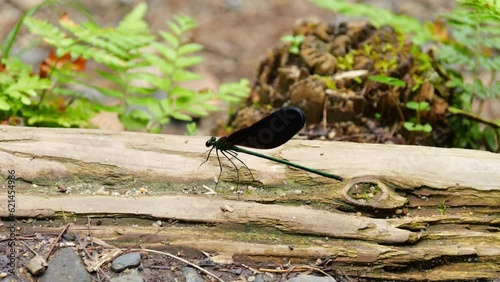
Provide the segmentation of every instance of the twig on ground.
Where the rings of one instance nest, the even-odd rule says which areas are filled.
[[[201,186],[210,192],[206,192],[203,194],[210,195],[215,195],[218,193],[216,192],[212,189],[209,187],[205,185]]]
[[[105,273],[103,269],[99,268],[98,271],[98,272],[102,272],[100,273],[105,277],[104,281],[110,281],[111,279],[111,277]]]
[[[21,243],[22,244],[26,247],[36,256],[39,254],[35,251],[28,245],[24,242],[22,241],[20,241]]]
[[[94,262],[95,262],[95,260],[93,256],[88,252],[86,248],[86,244],[85,239],[80,238],[78,235],[79,234],[74,233],[75,237],[80,246],[80,247],[91,261]]]
[[[45,258],[45,260],[49,260],[48,259],[56,245],[60,240],[62,236],[67,230],[71,224],[69,223],[67,224],[66,224],[59,234],[55,241],[52,243],[48,253],[47,254]]]
[[[279,273],[283,273],[300,272],[311,271],[311,270],[319,272],[326,276],[327,276],[333,279],[334,278],[322,270],[318,268],[305,265],[300,265],[302,266],[294,266],[289,269],[275,269],[259,268],[259,271],[266,272]]]
[[[221,282],[225,282],[224,281],[214,274],[195,264],[188,261],[184,259],[169,253],[150,249],[132,249],[132,251],[144,251],[152,253],[160,254],[161,255],[165,255],[169,257],[173,258],[191,266],[212,277]]]
[[[256,269],[246,265],[244,264],[242,264],[240,265],[250,270],[254,273],[262,273],[262,272]]]
[[[93,239],[91,229],[91,221],[89,216],[87,216],[87,223],[89,235],[90,244],[93,248]]]

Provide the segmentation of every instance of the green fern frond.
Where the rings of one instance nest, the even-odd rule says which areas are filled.
[[[0,72],[0,109],[4,111],[19,110],[23,105],[27,106],[32,104],[33,98],[37,96],[39,91],[50,88],[51,82],[50,80],[42,78],[36,75],[31,76],[31,67],[22,63],[18,58],[13,57],[5,59],[1,59],[1,63],[5,65],[6,72]]]
[[[120,21],[116,30],[120,33],[125,34],[127,33],[132,34],[144,34],[144,35],[149,33],[149,27],[145,20],[144,22],[144,17],[147,10],[147,3],[139,3],[130,13],[126,15],[122,21]]]
[[[24,22],[24,23],[31,33],[41,36],[47,44],[57,46],[61,48],[68,48],[74,42],[68,40],[67,36],[60,28],[49,23],[45,21],[36,19],[31,17],[27,17]]]
[[[215,99],[221,99],[227,101],[236,101],[241,99],[243,91],[248,94],[249,88],[240,83],[232,86],[221,85],[221,91],[200,93],[180,86],[178,83],[202,79],[200,75],[189,70],[203,61],[202,57],[195,55],[204,47],[198,43],[186,42],[186,34],[197,27],[196,20],[184,15],[175,15],[173,20],[165,22],[169,31],[159,31],[158,36],[160,41],[156,41],[144,19],[147,7],[146,3],[140,3],[121,21],[116,28],[100,26],[91,22],[77,23],[65,16],[60,19],[58,26],[33,18],[27,18],[25,24],[30,31],[42,37],[45,42],[55,47],[57,56],[62,56],[69,53],[73,59],[80,57],[100,63],[108,67],[106,71],[99,70],[95,71],[104,79],[113,83],[114,88],[92,86],[102,94],[121,101],[122,107],[112,109],[119,112],[120,119],[128,130],[146,125],[148,130],[156,132],[172,118],[189,121],[192,115],[206,115],[211,111],[219,110],[208,102]],[[56,85],[52,90],[52,94],[81,99],[81,94],[76,91],[64,89],[64,85],[84,78],[81,73],[75,74],[63,69],[55,69],[50,75]],[[59,122],[72,126],[76,124],[57,119],[45,109],[47,117],[31,115],[29,122],[33,124]],[[105,109],[96,104],[93,109]],[[0,108],[4,104],[0,100]],[[158,99],[158,95],[165,97]]]

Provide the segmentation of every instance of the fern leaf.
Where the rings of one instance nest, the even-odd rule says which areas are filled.
[[[118,57],[97,48],[88,48],[81,54],[85,58],[92,58],[98,62],[110,66],[117,67],[121,68],[126,67],[126,62]]]
[[[174,66],[172,64],[165,60],[163,60],[157,56],[152,54],[144,54],[143,57],[152,65],[157,67],[162,73],[166,74],[170,74],[173,72],[174,68]]]
[[[147,24],[144,20],[144,16],[146,12],[147,8],[147,3],[141,2],[128,14],[124,18],[118,25],[117,30],[130,33],[137,34],[142,34],[149,33],[149,28]]]
[[[166,59],[171,62],[175,60],[177,56],[176,52],[174,49],[163,44],[158,43],[154,42],[156,43],[152,43],[153,47]]]
[[[197,25],[196,21],[192,18],[188,16],[184,15],[176,15],[174,18],[174,19],[178,24],[181,30],[181,33],[184,33],[188,31],[197,27]]]
[[[69,43],[66,41],[61,41],[66,38],[66,34],[59,28],[45,21],[40,20],[29,17],[24,20],[25,26],[33,33],[38,35],[42,37],[44,41],[48,43],[55,46],[63,46],[67,47],[69,45],[62,45]]]
[[[111,89],[100,87],[96,87],[96,89],[102,93],[104,95],[110,97],[120,98],[124,96],[124,93],[118,90]]]
[[[113,73],[108,72],[100,70],[96,70],[96,74],[97,72],[101,77],[114,83],[117,85],[124,87],[126,84],[126,83],[119,74]]]
[[[198,56],[192,56],[188,57],[178,57],[175,61],[175,66],[178,68],[185,68],[193,66],[198,64],[202,62],[203,60],[203,58]]]
[[[176,24],[172,22],[167,22],[167,24],[171,30],[175,35],[180,36],[183,32],[181,28],[182,27],[180,27]]]
[[[172,80],[175,82],[183,82],[188,81],[201,80],[203,77],[200,75],[189,71],[183,70],[179,70],[175,71],[172,77]]]
[[[172,48],[177,48],[180,46],[180,42],[178,38],[172,34],[164,31],[160,31],[159,33],[162,38],[170,44]]]
[[[188,54],[197,52],[203,49],[203,46],[199,44],[194,43],[190,43],[181,46],[178,48],[177,53],[180,57],[181,56]]]

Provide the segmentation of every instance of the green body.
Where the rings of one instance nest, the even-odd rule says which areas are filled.
[[[290,166],[310,172],[321,176],[334,179],[339,181],[343,181],[343,178],[339,176],[321,171],[302,166],[285,160],[265,155],[256,152],[250,151],[247,150],[240,147],[234,146],[230,149],[237,152],[239,152],[244,153],[259,157],[284,164]],[[228,148],[223,148],[226,149]]]

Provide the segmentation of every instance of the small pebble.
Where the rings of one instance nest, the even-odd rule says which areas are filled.
[[[116,272],[120,272],[128,268],[134,268],[140,265],[141,261],[141,257],[140,253],[136,252],[132,253],[128,253],[120,256],[113,260],[112,264],[111,269]]]
[[[47,268],[47,263],[44,258],[38,255],[37,255],[29,261],[26,267],[30,273],[36,276],[38,276],[42,274]]]

